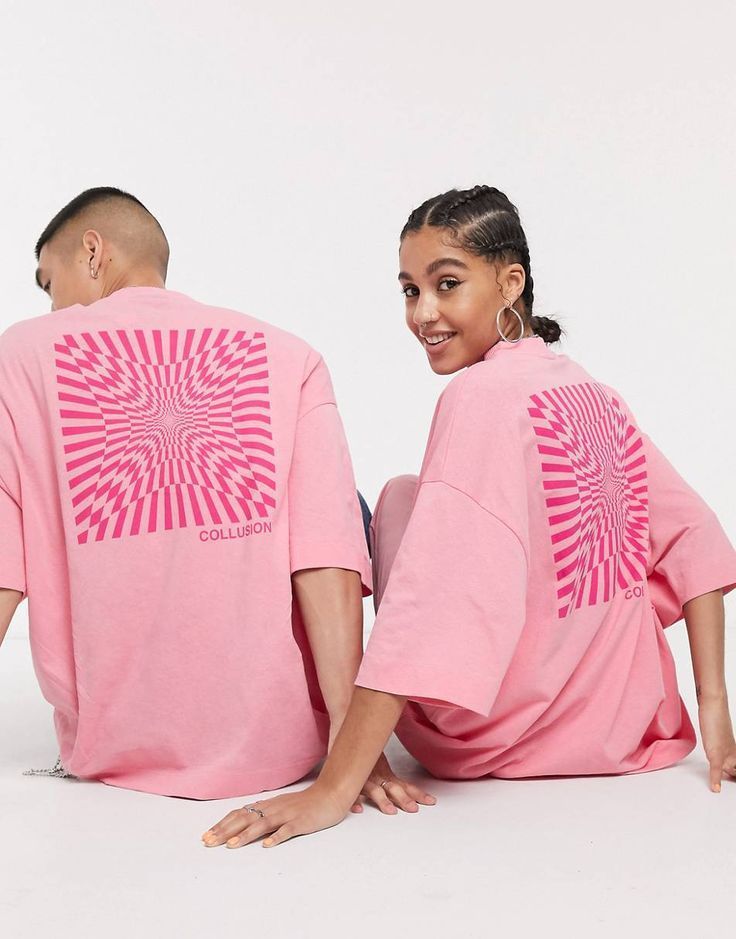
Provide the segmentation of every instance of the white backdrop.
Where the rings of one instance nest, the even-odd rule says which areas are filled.
[[[624,0],[603,4],[582,0],[305,2],[98,0],[3,0],[0,9],[0,261],[3,267],[0,325],[48,311],[47,298],[34,286],[34,242],[55,211],[86,187],[112,184],[132,191],[159,217],[174,248],[168,286],[209,302],[239,308],[301,334],[325,355],[332,372],[360,487],[372,504],[388,475],[418,470],[434,404],[446,380],[434,376],[404,325],[397,258],[399,232],[413,206],[451,186],[496,185],[519,206],[530,243],[537,312],[559,316],[569,335],[561,348],[624,395],[648,433],[717,513],[736,541],[734,400],[736,343],[731,279],[736,252],[734,160],[736,149],[736,7],[731,0]],[[216,804],[156,797],[94,784],[22,777],[23,768],[51,764],[57,752],[48,709],[33,681],[23,607],[0,654],[0,793],[4,810],[2,922],[9,936],[34,939],[51,929],[60,937],[190,937],[238,927],[278,937],[488,935],[489,924],[521,936],[555,932],[605,938],[665,932],[675,939],[718,927],[734,896],[734,787],[709,793],[702,747],[667,772],[566,780],[425,782],[442,804],[415,817],[352,816],[336,829],[268,851],[204,852],[197,836],[222,814]],[[682,624],[668,630],[684,701],[697,718],[686,632]],[[727,672],[734,697],[736,597],[730,596]],[[417,768],[394,744],[390,759],[403,775]]]
[[[301,334],[325,355],[332,372],[360,486],[371,505],[387,476],[418,469],[435,400],[446,380],[434,376],[405,324],[397,276],[398,234],[410,210],[433,193],[483,182],[502,188],[519,207],[530,243],[537,312],[559,316],[569,335],[560,348],[623,394],[652,438],[715,509],[733,540],[736,536],[734,396],[734,314],[730,278],[736,250],[733,162],[736,145],[732,41],[736,19],[731,2],[706,2],[696,19],[691,3],[671,2],[454,3],[412,2],[255,4],[212,0],[206,5],[158,2],[31,4],[5,0],[0,69],[3,91],[0,257],[4,266],[0,326],[48,310],[48,300],[34,285],[34,242],[49,219],[70,198],[91,185],[116,185],[134,192],[160,218],[173,247],[168,286],[210,302],[239,308]]]

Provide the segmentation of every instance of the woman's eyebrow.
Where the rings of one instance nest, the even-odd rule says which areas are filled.
[[[468,270],[468,266],[461,259],[445,257],[436,259],[429,264],[426,269],[426,275],[429,276],[440,267],[444,265],[453,266]],[[398,276],[398,280],[412,280],[411,276],[406,271],[401,271]]]

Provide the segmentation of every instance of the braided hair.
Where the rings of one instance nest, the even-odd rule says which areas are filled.
[[[532,314],[534,285],[531,273],[529,249],[517,209],[502,191],[487,185],[477,185],[467,190],[453,189],[429,199],[412,211],[401,232],[400,241],[408,233],[417,231],[426,225],[449,229],[460,247],[489,261],[501,259],[509,263],[513,261],[521,264],[525,273],[525,285],[521,297],[523,304],[523,317],[535,334],[541,336],[548,345],[558,341],[563,332],[558,322],[552,318]]]

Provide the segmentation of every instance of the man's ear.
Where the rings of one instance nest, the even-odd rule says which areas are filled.
[[[103,243],[103,239],[99,232],[94,229],[86,229],[82,236],[82,242],[84,250],[88,257],[93,259],[93,263],[95,270],[99,270],[103,265],[104,258]]]

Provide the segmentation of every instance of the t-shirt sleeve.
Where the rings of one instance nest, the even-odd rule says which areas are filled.
[[[663,626],[667,627],[683,618],[683,606],[688,600],[717,589],[729,593],[736,585],[736,551],[714,512],[703,499],[682,477],[646,434],[641,433],[646,463],[649,512],[650,557],[647,572],[651,600]]]
[[[514,653],[525,622],[527,578],[526,552],[517,534],[468,495],[441,480],[421,483],[406,529],[392,567],[355,684],[403,696],[424,703],[458,706],[488,716]]]
[[[291,573],[303,569],[333,567],[357,571],[361,576],[363,597],[370,595],[372,589],[371,570],[361,510],[345,433],[335,400],[329,373],[323,360],[319,358],[308,374],[302,386],[288,486],[290,554]]]

